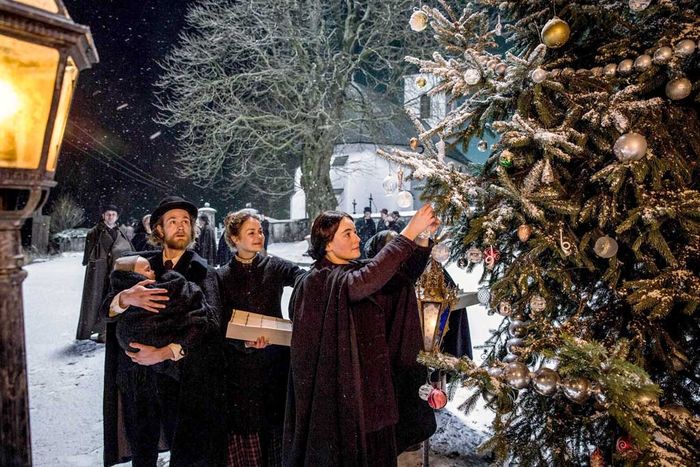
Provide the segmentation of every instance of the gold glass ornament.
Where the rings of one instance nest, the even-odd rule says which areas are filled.
[[[594,252],[599,256],[606,259],[610,258],[616,255],[619,247],[617,241],[607,235],[602,237],[598,238],[594,246]]]
[[[676,55],[684,58],[692,55],[696,48],[695,41],[688,39],[679,41],[674,48],[674,52]]]
[[[667,46],[663,46],[656,50],[653,57],[653,62],[658,65],[666,64],[672,59],[673,55],[673,50]]]
[[[546,367],[542,367],[535,372],[532,378],[532,384],[535,391],[540,394],[546,396],[552,396],[557,391],[560,380],[559,376],[556,371]]]
[[[634,132],[630,132],[622,135],[617,139],[614,145],[613,150],[618,159],[622,162],[634,161],[639,160],[646,154],[647,148],[647,143],[646,138],[642,135]]]
[[[428,24],[428,17],[426,13],[420,10],[416,10],[418,11],[414,11],[409,20],[409,24],[412,30],[418,32],[425,30]]]
[[[608,64],[603,67],[603,74],[607,77],[614,77],[617,71],[617,65],[615,64]]]
[[[543,44],[550,48],[558,48],[564,45],[569,40],[571,32],[569,25],[564,21],[557,17],[554,17],[545,24],[541,32],[541,39]]]
[[[530,237],[532,233],[533,230],[531,226],[527,224],[523,224],[518,227],[517,232],[518,239],[522,242],[527,242]]]
[[[622,76],[626,76],[631,74],[633,70],[634,62],[632,59],[624,59],[618,64],[617,68],[617,72]]]
[[[532,71],[530,76],[533,82],[538,83],[540,83],[544,81],[547,77],[547,71],[539,67]]]
[[[419,88],[422,88],[426,86],[427,82],[427,80],[423,77],[419,77],[416,79],[416,83]]]
[[[642,54],[635,59],[634,63],[634,67],[636,71],[641,72],[647,71],[652,65],[652,57],[646,54]]]
[[[501,76],[505,75],[505,74],[507,70],[507,65],[504,63],[500,63],[495,67],[494,71],[497,72],[495,73]]]
[[[685,98],[689,96],[692,90],[692,83],[685,76],[680,78],[676,78],[668,82],[665,88],[665,92],[668,98],[672,100],[680,100]]]

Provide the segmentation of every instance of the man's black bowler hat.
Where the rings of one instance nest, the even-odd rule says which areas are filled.
[[[192,218],[196,218],[198,214],[198,210],[196,206],[190,202],[178,196],[167,196],[161,200],[159,204],[151,214],[150,225],[152,229],[153,229],[162,215],[173,209],[182,209],[188,212]]]

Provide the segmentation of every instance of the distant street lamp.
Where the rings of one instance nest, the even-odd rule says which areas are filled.
[[[20,228],[24,220],[43,205],[51,187],[55,186],[54,178],[58,157],[78,73],[99,61],[89,28],[74,23],[60,0],[0,0],[0,466],[31,466],[31,453],[23,311],[21,284],[27,273],[21,269],[23,258],[20,248]]]

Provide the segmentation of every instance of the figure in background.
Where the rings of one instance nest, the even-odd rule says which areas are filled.
[[[260,213],[262,232],[264,236],[264,251],[267,252],[270,236],[269,227],[270,229],[270,223],[266,216]]]
[[[216,266],[223,266],[229,263],[233,257],[233,253],[228,244],[226,240],[226,229],[224,228],[218,241],[216,261]]]
[[[386,208],[382,208],[380,211],[380,218],[377,223],[376,232],[378,232],[389,229],[391,218]]]
[[[238,340],[227,339],[225,346],[226,362],[226,398],[230,406],[227,416],[228,448],[228,465],[233,467],[262,466],[282,466],[282,436],[289,367],[289,347],[267,344],[263,335],[255,341],[245,342]],[[296,278],[304,272],[293,263],[270,255],[263,256],[264,236],[260,218],[250,210],[242,210],[227,215],[225,222],[226,241],[235,254],[230,263],[217,270],[222,308],[221,330],[224,335],[234,309],[275,317],[282,318],[281,301],[284,286],[293,286]]]
[[[363,217],[359,219],[355,222],[355,226],[357,233],[360,238],[360,249],[362,254],[362,258],[365,258],[364,252],[364,248],[366,243],[370,238],[376,234],[376,226],[374,222],[371,217],[371,207],[365,207],[363,211]]]
[[[301,279],[295,288],[290,306],[293,312],[294,332],[292,336],[290,393],[285,420],[285,466],[315,465],[396,466],[398,450],[395,428],[400,418],[393,380],[389,336],[408,335],[397,328],[405,322],[395,315],[411,313],[410,304],[395,303],[393,294],[382,292],[383,287],[392,280],[403,266],[426,262],[429,254],[428,239],[418,239],[420,246],[414,240],[426,229],[434,231],[439,224],[430,205],[420,208],[404,230],[372,259],[365,263],[356,261],[360,256],[359,239],[351,216],[343,212],[327,211],[317,217],[312,225],[310,255],[316,260],[308,274]]]
[[[135,227],[134,236],[131,242],[134,248],[134,251],[151,251],[156,248],[148,242],[148,238],[151,233],[150,225],[150,221],[151,215],[147,213],[142,219],[140,223]]]
[[[216,244],[216,235],[214,230],[210,223],[209,217],[205,214],[200,214],[197,222],[199,229],[199,233],[196,240],[194,251],[197,253],[209,263],[207,264],[214,266],[216,263],[216,255],[217,251]]]
[[[127,252],[134,249],[126,234],[126,229],[117,225],[119,215],[117,206],[107,205],[102,210],[102,218],[87,234],[84,254],[82,263],[86,268],[78,327],[75,339],[82,340],[91,338],[92,334],[97,333],[96,340],[104,343],[105,335],[105,319],[101,312],[101,305],[109,290],[109,276],[115,259]]]
[[[397,233],[402,231],[405,225],[401,218],[399,211],[392,211],[391,216],[390,225],[389,223],[389,228]]]

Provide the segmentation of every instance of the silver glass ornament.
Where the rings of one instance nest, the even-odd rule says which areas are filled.
[[[408,209],[413,207],[413,200],[414,202],[413,195],[409,192],[405,190],[399,192],[396,199],[397,206],[403,209]]]
[[[524,322],[519,320],[512,320],[509,326],[508,331],[511,336],[518,338],[524,337],[527,333],[527,328]]]
[[[468,250],[467,249],[466,256],[467,260],[471,263],[476,264],[480,263],[483,259],[483,253],[480,249],[476,247],[473,247]]]
[[[658,65],[663,65],[668,63],[672,59],[673,55],[673,49],[667,46],[663,46],[656,50],[653,57],[653,62]]]
[[[557,372],[549,368],[541,368],[535,372],[532,378],[532,384],[535,391],[540,394],[546,396],[552,396],[557,390],[560,379]]]
[[[522,389],[528,386],[530,379],[530,372],[527,366],[520,362],[511,362],[505,367],[503,377],[506,383],[510,386],[516,389]]]
[[[432,248],[431,255],[433,259],[440,263],[445,263],[449,259],[450,255],[450,250],[448,246],[444,243],[438,243]]]
[[[524,343],[523,339],[521,338],[514,337],[509,339],[508,339],[506,343],[506,348],[509,353],[512,353],[517,354],[519,350],[523,347]]]
[[[646,138],[642,135],[634,132],[630,132],[620,136],[616,141],[613,148],[614,153],[619,160],[623,162],[635,161],[641,159],[646,154],[647,148],[647,143]]]
[[[695,42],[689,39],[685,39],[677,43],[674,48],[674,53],[678,56],[685,58],[693,54],[696,48]]]
[[[420,387],[418,391],[419,398],[425,401],[427,401],[431,391],[432,391],[433,387],[430,383],[426,383],[421,386]]]
[[[622,76],[626,76],[631,74],[633,70],[634,65],[634,61],[631,59],[624,59],[618,64],[617,69],[617,73],[621,75]]]
[[[685,76],[680,78],[676,78],[668,82],[665,88],[665,92],[667,96],[672,100],[680,100],[685,98],[689,96],[692,90],[692,83]]]
[[[482,77],[480,72],[476,69],[470,69],[466,70],[463,76],[465,83],[469,85],[475,85],[479,83]]]
[[[389,195],[393,194],[397,191],[398,187],[398,181],[396,175],[390,174],[384,178],[382,182],[382,186],[385,192],[385,194]]]
[[[598,238],[593,248],[595,253],[602,258],[608,259],[616,255],[618,248],[618,243],[612,238],[606,235],[602,237]]]
[[[491,296],[490,290],[487,286],[483,286],[478,289],[477,294],[477,298],[480,304],[487,306],[490,302]]]
[[[617,69],[617,65],[615,64],[608,64],[603,67],[603,75],[607,77],[614,77],[616,73]]]
[[[646,54],[642,54],[635,59],[634,63],[634,67],[637,72],[642,72],[646,71],[651,68],[652,62],[652,57]]]
[[[589,381],[584,378],[570,378],[565,380],[561,383],[561,387],[564,394],[568,399],[579,404],[585,402],[590,395]]]
[[[629,0],[629,6],[631,10],[636,12],[638,11],[642,11],[648,7],[651,3],[651,0]]]
[[[498,306],[498,313],[501,315],[506,317],[511,315],[512,311],[512,306],[509,302],[505,301],[501,301]]]
[[[480,140],[477,145],[477,149],[481,152],[486,152],[488,148],[488,143],[484,140]]]
[[[518,360],[518,356],[514,354],[509,354],[511,353],[508,354],[501,360],[505,363],[510,363],[515,362]]]
[[[530,303],[530,309],[534,312],[541,312],[545,310],[547,304],[545,298],[539,295],[536,295],[531,298]]]
[[[540,83],[544,81],[547,77],[547,73],[548,72],[543,69],[538,67],[531,72],[531,77],[532,81],[536,83]]]

